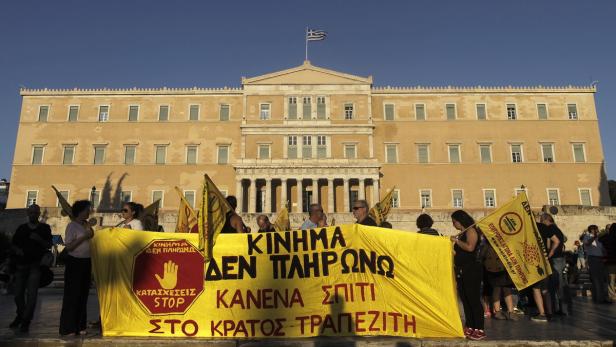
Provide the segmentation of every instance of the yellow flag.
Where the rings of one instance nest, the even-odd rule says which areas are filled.
[[[545,247],[535,221],[525,192],[522,192],[515,198],[478,222],[477,225],[495,250],[518,290],[525,288],[541,280],[551,274],[551,268],[548,261]]]
[[[72,219],[73,218],[72,213],[72,209],[70,204],[62,195],[56,188],[53,184],[51,187],[55,192],[59,202],[62,209],[62,215],[68,216]]]
[[[391,209],[393,204],[393,194],[396,187],[394,186],[381,201],[377,203],[371,208],[369,212],[369,216],[373,218],[378,225],[379,225],[386,220],[387,216]]]
[[[158,231],[159,226],[158,221],[158,211],[160,204],[160,199],[155,201],[151,204],[144,208],[144,210],[140,213],[139,218],[141,220],[144,227],[144,230],[149,231]]]
[[[206,173],[205,173],[202,194],[201,206],[198,220],[199,242],[199,249],[203,254],[206,262],[211,259],[213,247],[218,236],[222,230],[226,220],[227,214],[233,210],[225,198]]]
[[[183,194],[177,186],[175,188],[180,198],[180,201],[177,219],[176,228],[176,232],[185,233],[198,233],[198,225],[197,214],[186,200]]]
[[[276,231],[286,231],[291,230],[290,225],[289,215],[288,211],[286,207],[285,207],[281,209],[281,210],[278,214],[277,218],[273,225]]]

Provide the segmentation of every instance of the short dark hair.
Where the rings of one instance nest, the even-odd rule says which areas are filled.
[[[433,223],[433,219],[427,214],[420,214],[417,219],[416,222],[417,228],[421,229],[424,228],[428,228],[432,227]]]
[[[309,215],[312,216],[313,212],[314,209],[317,208],[321,211],[323,211],[322,206],[320,204],[316,203],[311,203],[309,207]]]
[[[468,228],[474,224],[476,224],[474,220],[468,213],[463,210],[458,210],[454,212],[453,212],[451,216],[452,219],[459,222],[464,228]]]
[[[231,195],[230,195],[226,197],[226,201],[230,204],[234,211],[237,207],[237,198],[235,196]]]
[[[592,231],[590,230],[593,229],[599,231],[599,227],[596,225],[589,225],[587,228],[588,231]]]
[[[79,200],[74,202],[71,208],[71,212],[74,218],[75,217],[76,217],[84,211],[90,209],[92,203],[88,200]]]

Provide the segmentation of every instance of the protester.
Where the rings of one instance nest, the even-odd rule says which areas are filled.
[[[72,207],[72,215],[74,218],[67,226],[65,234],[65,247],[68,253],[65,268],[65,276],[64,291],[60,321],[59,333],[63,336],[72,336],[86,333],[87,317],[87,303],[89,292],[91,277],[90,240],[93,236],[94,232],[88,221],[91,207],[91,203],[86,200],[79,200],[74,203]]]
[[[565,236],[555,223],[553,217],[547,213],[543,213],[540,217],[540,223],[547,225],[548,233],[556,237],[551,239],[551,244],[548,253],[548,258],[553,271],[548,282],[553,312],[562,315],[567,315],[567,310],[564,309],[565,281],[563,276],[563,272],[565,268],[564,248]]]
[[[20,332],[28,332],[30,324],[34,314],[41,275],[40,265],[44,254],[48,252],[52,244],[52,238],[50,226],[44,223],[39,222],[41,211],[38,205],[32,203],[27,209],[28,222],[19,226],[13,236],[12,243],[12,248],[15,255],[14,259],[16,266],[16,270],[14,283],[15,297],[15,303],[17,308],[16,317],[9,327],[14,329],[19,328]]]
[[[123,220],[120,225],[121,228],[125,228],[142,231],[144,228],[142,223],[139,219],[140,214],[143,212],[143,205],[132,202],[126,202],[122,208],[122,216]]]
[[[323,209],[320,204],[314,203],[309,206],[309,218],[302,223],[300,229],[305,230],[313,229],[318,227],[320,222],[324,217]]]
[[[232,211],[229,211],[226,216],[225,223],[222,228],[221,233],[250,233],[250,228],[245,225],[242,219],[235,211],[237,207],[237,200],[235,196],[230,195],[226,197],[227,202],[228,202],[232,209]]]
[[[582,270],[586,268],[586,257],[583,246],[577,239],[574,243],[574,254],[576,257],[576,265],[579,270]]]
[[[416,225],[418,229],[418,233],[423,234],[438,236],[440,236],[439,235],[438,231],[432,228],[433,222],[433,220],[430,215],[426,214],[420,214],[416,220]]]
[[[369,215],[369,208],[368,204],[366,200],[356,200],[353,205],[353,214],[356,219],[356,223],[361,225],[372,226],[377,226],[377,223]]]
[[[532,285],[532,294],[537,308],[538,314],[531,317],[531,320],[538,322],[548,322],[547,316],[552,314],[552,303],[550,294],[548,290],[549,282],[549,276]],[[557,247],[559,240],[545,224],[541,223],[536,223],[537,227],[543,242],[543,246],[547,253],[553,247]]]
[[[589,269],[592,286],[591,285],[592,301],[595,303],[605,303],[609,302],[607,290],[607,275],[603,260],[603,246],[598,237],[599,229],[597,225],[588,225],[588,234],[585,234],[583,239],[584,249],[587,255],[587,264]]]
[[[464,333],[467,338],[473,340],[480,340],[486,337],[484,329],[484,319],[480,296],[482,276],[482,267],[477,256],[479,236],[478,231],[474,226],[475,222],[469,214],[462,210],[457,210],[451,215],[453,226],[462,233],[450,238],[454,243],[454,252],[455,250],[454,262],[458,293],[463,304],[465,319],[465,324]]]
[[[484,267],[486,271],[484,273],[484,282],[488,282],[492,290],[491,301],[494,314],[492,318],[499,320],[519,320],[518,315],[514,313],[514,309],[512,291],[513,282],[495,251],[489,244],[485,244],[486,253],[484,261]],[[501,311],[501,293],[502,293],[507,307],[506,311]]]
[[[262,214],[257,217],[257,224],[259,228],[258,232],[274,232],[276,231],[269,219],[266,215]]]
[[[608,296],[611,301],[616,301],[616,224],[610,224],[607,233],[603,238],[599,239],[602,243],[606,252],[605,259],[605,264],[608,277]]]

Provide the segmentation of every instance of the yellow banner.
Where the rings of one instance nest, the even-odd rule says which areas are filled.
[[[273,223],[273,225],[276,231],[287,231],[291,229],[290,227],[290,223],[288,209],[285,207],[278,212],[277,220]]]
[[[186,200],[183,194],[177,186],[175,188],[180,198],[180,201],[176,225],[176,232],[181,233],[198,233],[198,223],[197,216],[194,210]]]
[[[541,280],[552,273],[542,239],[540,235],[525,192],[521,192],[518,196],[477,223],[477,225],[493,247],[509,274],[518,291]]]
[[[203,266],[203,256],[198,250],[198,234],[136,232],[128,229],[111,228],[97,231],[91,243],[93,266],[99,301],[104,336],[251,338],[270,338],[328,336],[383,335],[418,337],[462,337],[463,333],[457,303],[452,266],[452,246],[448,239],[401,231],[354,225],[345,225],[314,230],[243,234],[221,234],[217,241],[212,260]]]

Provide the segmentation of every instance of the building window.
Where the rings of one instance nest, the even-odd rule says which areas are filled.
[[[260,104],[260,119],[263,120],[269,120],[270,118],[270,104]]]
[[[229,160],[229,146],[227,145],[221,145],[223,146],[218,146],[217,151],[217,163],[220,164],[228,164]]]
[[[38,191],[27,191],[27,194],[26,207],[28,207],[32,205],[37,203]]]
[[[577,163],[581,163],[586,162],[584,144],[582,143],[574,143],[572,145],[574,157],[574,161]]]
[[[523,161],[522,152],[522,145],[520,144],[511,144],[511,148],[512,162],[515,163],[520,163]]]
[[[41,122],[47,122],[48,118],[49,108],[49,106],[40,106],[39,108],[38,121]]]
[[[164,196],[164,191],[162,190],[153,190],[152,193],[152,203],[159,201],[158,207],[161,208],[163,208]]]
[[[587,188],[580,188],[579,190],[580,200],[580,204],[584,206],[592,206],[591,190]]]
[[[295,135],[291,135],[293,136],[288,136],[287,155],[288,159],[296,159],[297,157],[297,136]]]
[[[302,115],[303,119],[311,119],[312,115],[311,117],[311,97],[304,97],[303,100],[303,104]]]
[[[317,97],[317,119],[326,119],[326,102],[325,97]]]
[[[537,104],[537,111],[538,119],[543,120],[547,120],[548,118],[548,112],[547,105],[542,103],[543,104]]]
[[[480,157],[481,163],[491,163],[492,161],[491,149],[491,145],[487,144],[483,144],[479,146],[480,148]]]
[[[99,110],[98,119],[99,122],[107,122],[109,119],[109,106],[99,106]]]
[[[132,201],[132,192],[130,191],[121,191],[120,194],[120,200],[122,204],[127,203]]]
[[[219,114],[219,120],[222,121],[229,121],[230,117],[230,106],[227,104],[222,104],[220,105]]]
[[[189,120],[191,121],[195,121],[199,120],[199,115],[200,109],[199,105],[190,105],[189,108]]]
[[[578,118],[577,105],[575,104],[568,104],[567,106],[568,112],[568,116],[569,120],[577,120]]]
[[[386,120],[393,121],[395,117],[394,112],[394,105],[392,104],[385,104],[384,108],[384,112],[385,116],[384,119]]]
[[[398,208],[401,206],[400,201],[400,191],[399,189],[395,189],[392,195],[392,208]]]
[[[74,105],[69,107],[68,121],[71,122],[76,122],[78,119],[79,110],[79,106]]]
[[[60,195],[67,201],[69,201],[69,191],[59,191]],[[61,199],[56,198],[56,207],[61,207],[60,200]]]
[[[516,105],[514,104],[507,104],[506,106],[507,112],[507,116],[508,120],[513,120],[517,119]]]
[[[193,191],[187,190],[189,191],[184,191],[184,197],[186,201],[190,206],[194,208],[195,206],[195,191]]]
[[[197,164],[198,148],[198,147],[194,145],[189,145],[191,146],[186,146],[186,163],[191,165],[193,164]]]
[[[415,112],[416,120],[424,120],[426,119],[425,104],[416,104],[415,107]]]
[[[158,120],[161,121],[168,121],[169,117],[169,106],[167,105],[161,105],[159,108],[159,115]]]
[[[129,115],[128,120],[131,121],[138,121],[139,111],[139,106],[135,105],[131,105],[130,107],[129,105]]]
[[[478,120],[485,120],[487,119],[486,104],[476,104],[476,115]]]
[[[303,141],[302,152],[302,156],[304,159],[308,159],[312,158],[312,137],[310,136],[304,136],[302,137]]]
[[[320,135],[318,136],[317,137],[317,158],[321,159],[327,157],[327,137],[324,135]]]
[[[73,164],[74,158],[75,146],[73,145],[65,145],[63,148],[63,162],[62,160],[63,165],[69,165]]]
[[[136,151],[136,145],[125,145],[124,147],[125,151],[124,158],[124,164],[127,165],[131,165],[135,163]]]
[[[288,119],[293,120],[294,120],[298,119],[297,112],[297,98],[295,97],[289,97],[288,100]]]
[[[449,146],[448,144],[449,158],[449,162],[452,163],[459,163],[461,162],[460,149],[460,145],[458,144],[450,144]]]
[[[515,196],[517,196],[523,192],[525,192],[528,198],[528,190],[527,188],[521,189],[523,188],[515,188],[514,190]]]
[[[455,189],[453,190],[452,191],[452,204],[453,208],[463,208],[463,190],[459,189]]]
[[[418,144],[417,147],[417,157],[418,163],[429,163],[429,145],[427,144]]]
[[[155,145],[155,164],[160,165],[164,165],[166,162],[166,157],[167,145]]]
[[[446,104],[446,119],[449,120],[455,120],[456,118],[456,105],[454,104]]]
[[[344,147],[344,157],[347,159],[356,159],[356,145],[354,144],[345,144]]]
[[[353,113],[354,111],[354,107],[352,103],[348,103],[344,104],[344,115],[347,120],[353,119],[354,115]]]
[[[262,144],[258,146],[259,152],[259,159],[270,159],[270,145],[264,144]]]
[[[386,163],[398,163],[398,159],[397,146],[396,144],[387,144],[386,147]]]
[[[496,198],[495,196],[496,194],[494,189],[485,189],[483,190],[484,196],[484,207],[488,208],[492,208],[496,207]]]
[[[99,206],[100,202],[100,196],[101,192],[96,190],[90,192],[90,199],[92,203],[92,207],[96,210]]]
[[[559,193],[558,189],[550,188],[547,189],[548,199],[548,204],[551,205],[560,205]]]
[[[44,146],[36,145],[38,146],[33,146],[32,153],[32,162],[31,160],[32,165],[41,165],[43,161],[44,150]]]
[[[431,190],[420,190],[420,194],[421,208],[428,208],[432,207]]]
[[[104,145],[95,145],[94,148],[94,165],[100,165],[104,164],[105,160],[105,154],[106,146]]]
[[[553,148],[553,144],[549,143],[545,143],[547,144],[541,144],[543,159],[544,162],[548,163],[555,162]]]

